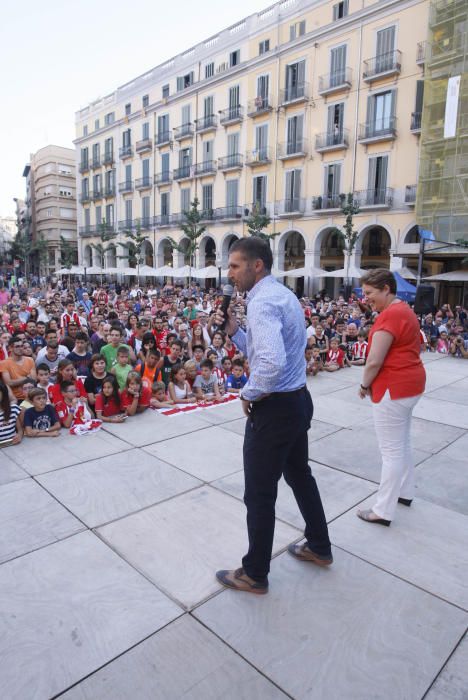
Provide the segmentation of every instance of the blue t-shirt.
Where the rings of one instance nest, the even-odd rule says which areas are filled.
[[[58,420],[54,407],[48,403],[42,411],[38,411],[33,407],[26,410],[24,417],[24,426],[43,431],[51,428]]]
[[[226,383],[226,388],[227,390],[231,389],[235,389],[239,390],[243,388],[247,382],[247,377],[243,374],[241,377],[237,378],[232,374],[228,376]]]

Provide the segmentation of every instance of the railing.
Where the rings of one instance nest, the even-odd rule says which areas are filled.
[[[174,180],[178,180],[192,177],[192,172],[191,174],[192,167],[191,165],[187,165],[175,169],[173,172],[173,176]]]
[[[250,150],[246,154],[246,165],[252,166],[266,164],[270,163],[272,159],[272,150],[268,147],[260,147],[262,148]]]
[[[82,192],[80,195],[80,202],[83,203],[89,202],[91,198],[89,192]]]
[[[215,218],[215,214],[214,210],[211,208],[209,209],[205,209],[201,211],[201,220],[206,221],[213,221]]]
[[[103,195],[102,190],[100,189],[96,190],[93,190],[92,195],[92,200],[95,201],[102,199]]]
[[[280,91],[280,104],[286,104],[291,102],[307,100],[309,95],[309,83],[304,82],[289,86]]]
[[[114,160],[114,157],[113,152],[105,152],[104,155],[103,161],[104,165],[109,165],[113,164]]]
[[[332,195],[324,194],[326,195],[314,197],[312,200],[312,209],[315,211],[323,211],[333,209],[340,209],[342,205],[346,198],[344,194],[336,194]]]
[[[241,121],[243,118],[243,109],[241,105],[237,105],[228,108],[220,112],[220,122],[222,125]]]
[[[131,192],[133,192],[134,186],[132,179],[124,182],[120,183],[118,188],[120,193]]]
[[[194,165],[194,175],[199,176],[216,172],[216,162],[213,160],[208,160]]]
[[[112,186],[106,187],[104,191],[104,197],[114,197],[115,195],[115,187],[113,184]]]
[[[293,215],[301,215],[304,213],[306,206],[306,201],[304,198],[294,197],[290,198],[276,202],[276,212],[278,216]]]
[[[137,153],[152,150],[152,139],[148,138],[147,138],[136,142],[135,147]]]
[[[153,225],[158,227],[169,226],[170,224],[170,215],[168,214],[162,214],[154,216],[153,221]]]
[[[173,226],[179,225],[184,222],[185,222],[185,215],[183,212],[180,212],[169,215],[169,224]]]
[[[248,106],[247,113],[249,117],[254,117],[271,111],[273,107],[272,106],[269,96],[258,96],[248,102]]]
[[[184,138],[193,136],[194,132],[194,125],[190,122],[174,128],[174,139],[178,140]]]
[[[151,188],[152,186],[152,179],[149,175],[145,177],[141,178],[135,180],[135,188],[138,190]]]
[[[107,233],[114,233],[114,224],[109,224],[101,223],[99,224],[91,225],[87,225],[79,227],[79,232],[81,236],[101,235]]]
[[[217,129],[217,119],[216,115],[209,115],[195,120],[196,128],[196,132],[200,132],[211,129]]]
[[[93,158],[91,161],[91,169],[96,169],[100,167],[101,167],[101,161],[100,157],[96,157],[98,158]]]
[[[377,188],[375,189],[370,189],[361,191],[356,193],[356,196],[360,207],[377,206],[383,206],[388,207],[392,206],[393,200],[393,188]]]
[[[377,140],[381,139],[392,138],[396,136],[396,118],[394,117],[378,119],[372,122],[360,125],[359,141]]]
[[[420,65],[425,63],[426,56],[427,42],[425,41],[421,41],[423,42],[418,42],[417,47],[416,58],[416,62],[419,66]]]
[[[324,95],[328,93],[351,87],[351,79],[352,73],[351,68],[347,67],[339,70],[319,77],[319,88],[318,93]]]
[[[137,226],[138,221],[136,220],[130,219],[126,219],[118,222],[118,228],[120,231],[125,230],[134,230]]]
[[[224,207],[214,209],[214,218],[220,220],[225,220],[238,219],[242,218],[243,214],[243,207],[236,205],[232,205]]]
[[[133,154],[133,149],[131,145],[126,145],[119,148],[119,154],[120,158],[127,158],[132,156]]]
[[[225,170],[241,168],[243,167],[243,158],[242,154],[237,153],[218,158],[218,166],[219,170]]]
[[[247,217],[254,213],[265,216],[269,215],[270,205],[264,202],[258,201],[257,202],[249,203],[245,205],[244,210],[244,216]]]
[[[147,230],[152,228],[152,218],[150,217],[141,217],[139,221],[140,227],[142,229]]]
[[[405,198],[404,200],[406,204],[412,204],[416,202],[416,197],[417,185],[411,185],[405,187]]]
[[[308,147],[308,140],[303,138],[299,138],[292,141],[290,141],[283,143],[278,144],[278,157],[283,159],[285,158],[304,155],[306,154]]]
[[[90,169],[89,166],[89,161],[82,161],[79,166],[79,172],[82,173],[87,171]]]
[[[388,74],[399,73],[401,70],[401,51],[397,50],[393,50],[364,61],[363,80],[372,80],[383,74]]]
[[[163,171],[163,172],[155,174],[154,179],[154,183],[157,185],[169,184],[172,180],[172,171]]]
[[[414,132],[422,131],[421,130],[422,112],[412,112],[411,117],[411,121],[410,130]]]
[[[336,131],[323,133],[316,135],[315,150],[319,152],[326,150],[330,150],[338,148],[347,148],[349,144],[349,130],[345,129],[339,129]]]
[[[156,142],[158,146],[166,145],[166,144],[170,143],[171,139],[171,132],[170,130],[166,130],[164,131],[158,132],[156,135]]]

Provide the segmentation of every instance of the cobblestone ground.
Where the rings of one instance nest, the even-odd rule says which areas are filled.
[[[415,700],[468,698],[467,588],[468,574],[468,362],[429,354],[424,358],[428,375],[427,393],[417,406],[413,423],[413,444],[418,476],[417,496],[411,508],[400,507],[390,528],[371,526],[355,518],[356,505],[371,505],[379,477],[380,464],[369,404],[356,397],[362,369],[356,367],[309,381],[316,411],[310,434],[310,462],[323,496],[336,562],[328,571],[294,560],[285,550],[288,542],[300,539],[303,523],[287,486],[280,484],[269,595],[260,597],[220,589],[214,577],[215,569],[237,567],[246,546],[242,464],[243,421],[238,404],[171,418],[148,413],[82,438],[63,435],[54,441],[25,439],[20,446],[0,451],[0,700],[26,700],[59,697],[69,700],[275,699],[279,698]]]

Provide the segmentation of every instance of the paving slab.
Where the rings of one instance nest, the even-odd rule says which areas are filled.
[[[189,609],[220,589],[214,575],[217,569],[238,567],[247,548],[247,538],[244,505],[233,498],[207,486],[178,496],[98,529],[99,535],[128,561],[170,596]],[[278,521],[275,533],[274,552],[278,551],[300,535],[299,531]]]
[[[464,406],[468,406],[468,379],[465,378],[448,385],[443,385],[430,393],[430,399],[437,399],[443,401],[449,401]]]
[[[0,563],[16,557],[62,539],[85,529],[84,525],[70,513],[38,484],[33,479],[29,478],[7,484],[0,487]]]
[[[468,610],[468,550],[466,546],[468,539],[468,517],[419,498],[414,500],[411,508],[399,506],[394,520],[389,528],[370,524],[359,519],[354,510],[342,515],[330,525],[330,538],[334,544],[437,596]],[[374,500],[373,496],[362,504],[363,509],[372,507]]]
[[[58,438],[50,439],[24,438],[19,446],[9,447],[4,450],[10,458],[30,475],[36,475],[113,454],[129,448],[128,444],[102,430],[90,435],[80,436],[70,436],[68,431],[62,430]]]
[[[332,520],[365,499],[376,490],[377,486],[373,483],[311,461],[310,466],[319,488],[327,520]],[[276,505],[276,517],[302,530],[304,526],[304,521],[299,510],[292,491],[282,478],[278,486],[278,497]],[[244,475],[242,471],[212,482],[213,486],[241,500],[243,499],[244,487]]]
[[[452,444],[456,440],[466,434],[463,429],[413,417],[411,427],[411,438],[413,448],[433,454],[436,453]]]
[[[467,700],[468,696],[468,637],[466,633],[463,639],[443,669],[428,693],[425,697],[425,700]]]
[[[149,445],[144,448],[147,452],[200,479],[208,482],[239,470],[243,468],[243,438],[231,431],[224,430],[217,426],[208,426],[205,422],[205,430],[180,436],[176,439],[168,440]]]
[[[15,463],[13,459],[7,455],[5,449],[0,449],[0,486],[12,482],[29,478],[29,475]],[[22,446],[18,446],[20,450]]]
[[[342,429],[340,426],[333,425],[317,420],[314,418],[311,423],[311,427],[308,432],[309,450],[312,443],[325,436],[337,432]],[[220,426],[224,429],[230,430],[243,437],[245,432],[245,418],[243,418],[238,420],[225,423]]]
[[[196,416],[199,419],[211,425],[223,424],[227,422],[241,418],[244,416],[240,399],[224,405],[220,405],[212,408],[197,411]]]
[[[200,430],[206,427],[206,421],[202,421],[194,415],[186,414],[188,415],[165,416],[148,409],[145,413],[129,418],[122,424],[105,424],[105,431],[122,439],[131,445],[138,447],[144,446],[149,444]]]
[[[464,612],[390,575],[347,553],[335,549],[335,564],[326,570],[296,560],[286,553],[273,560],[269,595],[260,597],[226,591],[208,601],[195,610],[193,614],[292,697],[299,700],[339,700],[343,698],[371,698],[375,700],[421,699],[434,677],[434,669],[440,668],[463,633],[467,618]]]
[[[332,394],[325,396],[317,396],[314,400],[314,417],[319,420],[330,424],[342,427],[350,427],[368,420],[372,415],[372,410],[370,405],[368,405],[363,401],[361,406],[355,405],[350,406],[347,401],[337,398]]]
[[[0,568],[0,657],[3,663],[0,678],[0,697],[9,700],[32,698],[45,699],[61,692],[180,615],[182,610],[115,554],[91,532],[87,531],[4,564]]]
[[[461,460],[448,457],[445,450],[432,456],[417,468],[415,491],[417,497],[432,502],[449,509],[468,515],[468,478],[467,459]]]
[[[323,464],[378,483],[380,479],[381,467],[381,455],[372,421],[368,420],[362,425],[356,425],[325,437],[313,443],[310,447],[309,457]],[[413,455],[416,465],[431,456],[429,452],[413,449]]]
[[[465,431],[459,438],[450,443],[443,451],[444,456],[448,459],[455,459],[461,461],[467,461],[468,451],[468,432]]]
[[[312,378],[308,383],[308,388],[313,399],[319,396],[333,394],[337,392],[341,389],[349,388],[355,384],[348,381],[344,378],[340,381],[339,376],[335,379],[331,374],[325,373],[321,373]]]
[[[468,412],[463,405],[447,401],[442,401],[432,398],[433,394],[428,394],[427,396],[423,396],[417,404],[413,412],[414,416],[419,418],[465,429],[468,429]]]
[[[135,448],[124,452],[97,460],[40,476],[36,479],[61,502],[91,528],[121,517],[198,486],[202,482],[161,461],[141,449]]]
[[[139,700],[166,700],[178,698],[190,700],[281,700],[288,697],[189,614],[185,614],[113,662],[61,696],[62,700],[126,700],[133,698]]]

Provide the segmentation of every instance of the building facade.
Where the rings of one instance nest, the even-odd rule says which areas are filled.
[[[36,251],[33,255],[32,271],[39,276],[48,276],[61,267],[61,241],[66,240],[76,247],[77,233],[75,151],[71,149],[54,145],[48,145],[31,154],[29,162],[22,173],[26,180],[26,217],[22,231],[34,245],[44,240],[43,250]]]
[[[184,264],[183,253],[173,252],[167,236],[183,242],[180,222],[194,197],[198,197],[207,228],[198,250],[198,267],[214,264],[226,268],[230,243],[246,233],[245,220],[254,207],[269,214],[275,265],[280,270],[316,267],[332,270],[344,267],[343,244],[335,229],[343,227],[342,198],[351,191],[361,210],[354,220],[360,235],[351,262],[358,267],[402,267],[402,256],[397,254],[414,235],[416,190],[425,60],[421,48],[426,40],[429,6],[428,0],[343,0],[336,2],[313,0],[284,0],[210,38],[139,77],[76,113],[76,137],[79,243],[80,264],[99,264],[90,243],[96,243],[104,227],[119,232],[115,244],[108,246],[106,265],[127,264],[117,253],[119,244],[126,245],[124,230],[139,225],[148,235],[146,264]],[[336,293],[340,280],[309,280],[286,278],[287,282]]]

